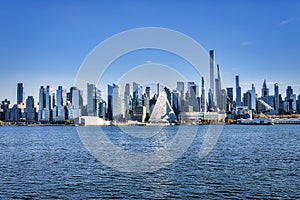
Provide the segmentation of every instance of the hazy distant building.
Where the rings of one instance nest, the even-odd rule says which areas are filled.
[[[24,84],[22,83],[18,83],[17,86],[17,104],[23,103],[24,101]]]

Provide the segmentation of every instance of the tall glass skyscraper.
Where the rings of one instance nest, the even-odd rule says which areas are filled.
[[[24,87],[24,84],[22,83],[18,83],[17,86],[17,104],[23,103],[24,97],[24,89],[23,91]]]
[[[236,75],[236,106],[242,106],[241,97],[241,88],[239,82],[239,77],[240,76]]]

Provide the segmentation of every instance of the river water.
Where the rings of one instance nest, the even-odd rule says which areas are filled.
[[[196,136],[186,152],[174,162],[156,171],[143,173],[129,172],[121,172],[103,164],[90,154],[81,141],[75,127],[65,126],[21,127],[0,127],[0,199],[173,199],[248,199],[300,199],[300,125],[249,126],[245,125],[225,125],[212,151],[205,157],[199,157],[199,150],[208,126],[199,126]],[[165,135],[164,139],[152,135],[151,140],[143,138],[136,139],[132,136],[123,136],[119,127],[102,127],[113,143],[120,146],[125,150],[140,151],[153,151],[155,145],[163,146],[164,142],[172,138],[179,126],[169,126],[163,128]],[[133,130],[138,129],[142,132],[151,130],[151,127],[133,127],[127,128]]]

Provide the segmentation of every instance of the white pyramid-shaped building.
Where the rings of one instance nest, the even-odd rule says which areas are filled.
[[[150,123],[168,123],[172,122],[176,120],[176,117],[174,112],[167,98],[167,95],[164,89],[162,89],[159,94],[158,98],[156,102],[153,110],[149,120]]]

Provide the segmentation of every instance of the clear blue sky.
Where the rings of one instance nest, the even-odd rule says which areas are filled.
[[[300,0],[231,1],[205,1],[137,0],[77,1],[18,1],[9,0],[0,2],[0,67],[1,71],[0,86],[0,99],[9,98],[15,104],[17,82],[24,82],[26,96],[31,95],[38,96],[38,87],[49,84],[56,88],[59,84],[68,88],[73,85],[77,71],[84,59],[92,49],[102,41],[115,34],[129,29],[141,27],[163,27],[179,31],[193,38],[207,50],[212,49],[216,50],[216,61],[220,66],[225,87],[234,87],[234,75],[239,74],[243,91],[250,89],[251,83],[255,83],[259,95],[264,78],[267,79],[268,86],[273,94],[273,83],[279,82],[281,93],[285,91],[287,85],[292,85],[296,93],[300,95]]]

